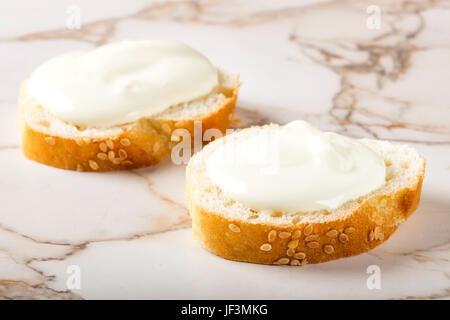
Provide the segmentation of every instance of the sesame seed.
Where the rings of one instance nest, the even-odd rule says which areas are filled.
[[[326,233],[326,237],[327,236],[331,238],[336,238],[338,235],[338,231],[333,229],[329,231]]]
[[[45,141],[49,144],[51,145],[55,145],[56,141],[55,140],[53,137],[45,137]]]
[[[298,252],[294,254],[294,257],[297,259],[301,260],[305,258],[306,256],[306,254],[302,252]]]
[[[306,243],[307,242],[311,241],[315,241],[319,239],[319,236],[316,234],[312,235],[310,235],[305,238]]]
[[[109,140],[108,141],[107,139],[106,144],[109,149],[114,149],[114,145],[113,141]]]
[[[295,231],[294,231],[292,235],[292,239],[299,239],[301,236],[301,230],[297,230]]]
[[[125,160],[127,157],[127,152],[123,149],[119,149],[119,156],[121,160]]]
[[[239,227],[237,225],[233,224],[229,224],[229,228],[232,232],[239,233],[241,231]]]
[[[289,248],[286,253],[288,257],[289,256],[290,257],[294,255],[295,253],[295,249],[293,248]]]
[[[325,253],[328,254],[332,254],[334,251],[334,247],[331,245],[325,245],[323,248]]]
[[[293,259],[290,264],[293,266],[299,266],[300,265],[300,261],[296,259]]]
[[[99,147],[101,151],[106,153],[108,148],[107,147],[106,143],[103,142],[99,144]]]
[[[77,166],[76,170],[82,172],[80,171],[84,171],[83,166],[81,164],[77,164]]]
[[[280,258],[277,262],[278,264],[285,265],[289,263],[290,259],[288,258]]]
[[[115,158],[115,152],[111,150],[111,151],[108,152],[108,159],[113,162]]]
[[[92,160],[89,160],[89,167],[90,165],[91,169],[96,170],[98,170],[99,167],[96,161]]]
[[[133,162],[129,160],[126,160],[122,163],[125,165],[132,165],[133,163]]]
[[[91,139],[87,137],[83,137],[85,138],[82,138],[85,143],[88,144],[91,142]]]
[[[304,234],[307,236],[311,234],[313,231],[313,225],[311,224],[307,226],[306,226],[304,230]]]
[[[122,144],[124,146],[129,146],[131,143],[129,139],[127,138],[123,138],[120,140],[120,144]]]
[[[279,234],[279,238],[284,239],[288,238],[292,235],[291,234],[290,232],[280,232]]]
[[[98,152],[97,157],[102,160],[106,160],[108,157],[106,153],[99,153]]]
[[[381,228],[382,227],[377,226],[376,228],[375,226],[374,232],[374,236],[375,240],[384,240],[384,234]]]
[[[374,231],[370,231],[369,234],[369,241],[374,241],[375,239],[375,235]]]
[[[268,235],[268,240],[269,242],[273,242],[276,238],[277,234],[277,231],[275,230],[271,230]]]
[[[343,242],[348,242],[349,239],[347,235],[343,233],[342,232],[339,236],[339,241],[345,243]]]
[[[345,228],[344,232],[345,234],[349,234],[353,233],[356,229],[353,227],[349,227]]]
[[[303,259],[301,262],[301,266],[302,266],[306,265],[308,261],[306,260],[308,259]]]
[[[306,243],[306,246],[310,248],[318,248],[320,244],[318,243],[320,242],[312,241],[314,242],[310,242]]]
[[[297,239],[295,240],[291,240],[288,244],[288,248],[296,248],[298,246],[299,242],[299,240]]]
[[[271,250],[272,248],[271,244],[266,243],[260,246],[260,250],[265,251],[266,251],[266,252]]]
[[[76,138],[75,141],[78,146],[82,146],[83,144],[83,140],[80,138]]]

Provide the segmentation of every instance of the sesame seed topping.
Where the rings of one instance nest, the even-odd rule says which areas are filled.
[[[119,157],[121,160],[125,160],[127,157],[127,152],[123,149],[119,149]]]
[[[374,233],[374,239],[377,240],[384,240],[384,234],[381,228],[382,227],[377,226],[376,228],[375,226]]]
[[[326,233],[326,237],[327,236],[331,238],[336,238],[338,235],[338,231],[333,229],[329,231]]]
[[[237,225],[233,224],[229,224],[229,228],[232,232],[239,233],[241,231],[239,227]]]
[[[324,252],[327,254],[332,254],[334,252],[334,248],[333,246],[328,244],[329,245],[325,245],[323,248]]]
[[[278,264],[285,265],[289,263],[290,259],[288,258],[280,258],[277,262]]]
[[[78,146],[82,146],[83,144],[83,140],[80,138],[76,138],[75,141]]]
[[[96,161],[92,160],[89,160],[89,164],[90,168],[94,170],[98,170],[99,167]]]
[[[300,265],[300,261],[296,259],[293,259],[290,264],[293,266],[299,266]]]
[[[301,262],[301,266],[302,266],[306,265],[308,261],[306,260],[308,259],[303,259]]]
[[[295,254],[295,249],[293,248],[289,248],[286,252],[287,256],[291,257],[292,256]]]
[[[129,160],[126,160],[122,163],[125,165],[132,165],[133,163],[133,162]]]
[[[356,229],[353,227],[347,227],[346,229],[345,227],[344,233],[346,234],[350,234],[354,232],[355,232]]]
[[[343,242],[348,242],[349,239],[347,235],[343,233],[342,232],[339,236],[339,241],[345,243]]]
[[[129,139],[127,138],[123,138],[120,140],[120,144],[122,144],[124,146],[129,146],[131,143]]]
[[[106,143],[103,142],[99,144],[99,147],[102,152],[106,153],[108,148],[107,147]]]
[[[320,242],[312,241],[314,242],[310,242],[306,243],[306,246],[310,248],[318,248],[320,244],[318,243]]]
[[[306,256],[306,254],[302,252],[298,252],[294,254],[294,257],[297,259],[301,260],[305,258]]]
[[[97,156],[99,159],[104,160],[108,159],[108,157],[106,153],[98,153]]]
[[[284,239],[288,238],[292,235],[291,234],[290,232],[280,232],[279,234],[279,238]]]
[[[299,239],[301,236],[301,230],[297,230],[295,231],[294,231],[292,235],[292,239]]]
[[[108,159],[113,162],[115,158],[115,152],[111,150],[111,151],[108,152]]]
[[[81,164],[77,164],[77,166],[76,170],[82,172],[80,171],[84,171],[84,169],[82,165]]]
[[[299,240],[297,239],[295,240],[291,240],[288,244],[288,248],[296,248],[298,246],[299,242]]]
[[[374,231],[370,231],[369,234],[369,241],[374,241],[375,239],[375,235]]]
[[[109,149],[114,149],[114,145],[113,141],[109,140],[108,141],[107,139],[106,144]]]
[[[276,238],[277,234],[277,231],[275,230],[271,230],[268,235],[268,240],[269,242],[273,242]]]
[[[91,139],[87,137],[83,137],[85,138],[82,138],[85,143],[88,144],[91,142]]]
[[[312,235],[310,235],[305,238],[306,243],[307,242],[311,241],[315,241],[319,239],[319,236],[316,234]]]
[[[55,145],[56,141],[55,140],[53,137],[45,137],[45,141],[49,144],[51,145]]]
[[[272,248],[271,244],[267,243],[264,244],[260,246],[260,250],[265,251],[266,251],[266,252],[271,250]]]
[[[306,226],[304,230],[304,234],[307,236],[311,234],[313,231],[313,225],[311,224],[307,226]]]

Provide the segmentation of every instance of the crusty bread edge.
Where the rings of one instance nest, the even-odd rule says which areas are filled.
[[[186,198],[188,209],[192,218],[192,227],[195,238],[211,252],[226,259],[245,262],[276,265],[301,265],[319,263],[360,254],[369,251],[386,241],[396,230],[399,224],[407,219],[416,209],[420,200],[421,190],[425,169],[425,159],[423,167],[414,184],[390,194],[386,194],[370,198],[359,206],[356,210],[341,220],[293,225],[283,225],[272,223],[255,223],[250,220],[232,220],[214,212],[209,212],[193,201],[191,196],[193,185],[190,181],[196,178],[187,172],[186,181]]]
[[[232,89],[231,94],[225,99],[224,103],[213,112],[194,119],[176,120],[145,119],[138,121],[129,128],[118,135],[98,138],[79,138],[75,139],[47,134],[33,129],[25,122],[25,112],[28,106],[23,82],[19,96],[19,127],[22,138],[22,151],[27,158],[47,165],[63,169],[82,171],[99,171],[122,170],[139,168],[157,164],[165,157],[169,155],[173,144],[170,138],[173,130],[181,128],[187,129],[193,137],[194,127],[194,121],[201,121],[203,132],[210,128],[216,128],[224,133],[229,124],[233,119],[235,105],[238,93],[238,86]]]

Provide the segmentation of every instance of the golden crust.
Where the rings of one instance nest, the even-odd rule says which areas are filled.
[[[22,88],[19,98],[19,125],[22,137],[22,151],[27,158],[57,168],[82,171],[104,171],[134,169],[154,165],[158,163],[164,158],[169,155],[174,143],[170,141],[172,131],[179,128],[188,129],[193,137],[194,121],[202,121],[202,132],[210,128],[216,128],[224,133],[232,118],[238,93],[238,86],[232,90],[230,95],[222,106],[212,113],[193,119],[187,119],[179,121],[169,120],[144,119],[138,121],[118,135],[102,138],[79,138],[75,139],[49,135],[33,129],[26,122],[24,116],[28,101],[24,96],[24,92]]]
[[[194,202],[190,194],[194,191],[189,179],[195,179],[187,174],[186,187],[186,199],[189,211],[192,217],[193,232],[196,239],[214,254],[230,260],[264,264],[303,265],[307,263],[318,263],[355,255],[366,252],[376,247],[385,241],[396,231],[398,224],[406,220],[416,209],[419,204],[424,171],[424,166],[422,172],[416,184],[390,194],[373,197],[363,203],[354,211],[343,219],[326,222],[308,223],[301,223],[294,225],[283,225],[276,223],[256,223],[251,220],[231,220],[217,213],[207,211]]]

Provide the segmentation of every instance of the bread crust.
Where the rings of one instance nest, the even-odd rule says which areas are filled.
[[[105,171],[134,169],[154,165],[170,154],[172,147],[178,142],[172,142],[170,138],[173,130],[181,128],[187,129],[193,138],[194,126],[194,121],[202,121],[202,131],[212,128],[217,128],[224,134],[233,116],[239,87],[234,88],[223,104],[213,112],[194,119],[175,120],[141,119],[117,135],[99,138],[67,138],[48,134],[35,130],[29,126],[25,119],[25,110],[30,107],[23,84],[19,96],[19,126],[22,138],[22,151],[27,158],[47,165],[63,169],[83,171]]]
[[[407,219],[416,209],[420,201],[421,189],[425,167],[425,160],[424,166],[415,184],[390,194],[386,194],[370,198],[343,219],[324,222],[291,224],[267,223],[256,223],[251,220],[237,220],[229,219],[215,212],[208,212],[193,200],[194,185],[190,179],[196,179],[187,172],[186,183],[186,199],[189,211],[192,217],[192,225],[195,238],[211,252],[226,259],[245,262],[276,265],[301,265],[319,263],[360,254],[369,251],[386,241],[396,230],[399,224]]]

